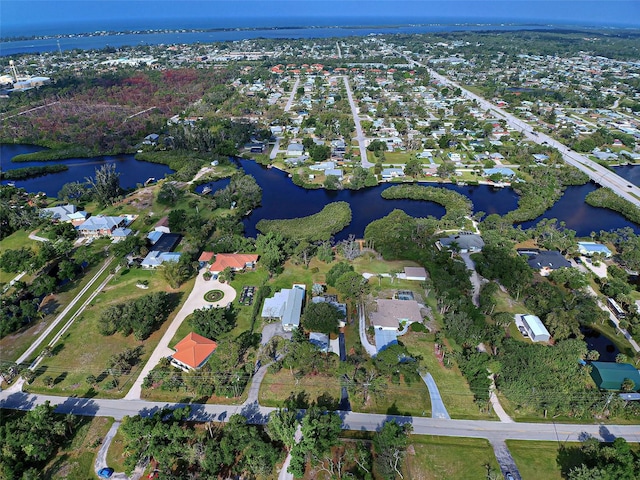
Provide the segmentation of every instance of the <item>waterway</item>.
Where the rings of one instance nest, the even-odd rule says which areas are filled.
[[[95,170],[105,164],[115,164],[116,171],[120,173],[120,185],[126,189],[133,188],[151,178],[162,179],[166,175],[174,172],[168,166],[135,160],[134,155],[103,156],[88,158],[75,158],[52,162],[48,161],[42,162],[11,162],[12,158],[19,154],[31,153],[43,150],[42,146],[3,144],[0,147],[0,167],[5,171],[26,167],[59,164],[67,165],[69,169],[65,171],[44,176],[15,181],[15,186],[23,188],[29,192],[43,192],[51,197],[55,197],[65,183],[78,181],[83,182],[86,178],[95,176]],[[1,184],[6,184],[10,181],[2,181]]]
[[[383,34],[413,34],[462,31],[486,31],[551,30],[564,28],[560,26],[536,25],[497,25],[493,24],[475,25],[464,24],[454,25],[432,24],[426,25],[368,26],[359,27],[347,26],[268,28],[230,29],[211,31],[189,31],[80,35],[57,38],[47,38],[0,42],[0,56],[5,56],[18,54],[50,52],[78,49],[87,50],[111,47],[210,43],[261,38],[278,39],[325,38],[337,38]]]
[[[381,192],[395,184],[389,183],[357,191],[346,190],[330,191],[322,189],[308,190],[295,185],[284,171],[269,169],[250,160],[238,159],[239,166],[248,174],[252,175],[263,190],[263,203],[244,219],[245,233],[249,236],[257,235],[256,224],[262,219],[292,218],[311,215],[318,212],[330,202],[344,201],[350,204],[353,214],[352,224],[336,235],[337,240],[346,238],[351,234],[361,238],[367,225],[373,221],[383,217],[395,209],[400,209],[415,217],[433,216],[439,219],[444,213],[444,208],[432,202],[409,200],[386,200],[381,197]],[[94,174],[96,168],[106,163],[114,163],[121,174],[120,180],[123,188],[131,188],[146,181],[149,177],[162,178],[172,170],[163,165],[136,161],[132,154],[60,161],[70,167],[67,171],[15,182],[17,187],[25,188],[29,192],[43,192],[50,196],[55,196],[66,182],[83,181]],[[554,206],[537,219],[522,224],[523,228],[530,228],[543,218],[555,218],[566,223],[567,227],[576,231],[578,236],[588,236],[592,231],[611,230],[628,226],[640,233],[640,228],[616,212],[589,206],[583,201],[586,195],[597,188],[595,184],[589,183],[582,186],[570,187]],[[518,196],[509,188],[497,189],[484,185],[471,186],[425,183],[427,185],[450,189],[467,196],[474,203],[474,212],[496,213],[502,215],[516,208]],[[7,170],[21,167],[51,164],[47,162],[13,163],[9,160],[16,154],[38,151],[40,147],[24,145],[0,145],[0,161],[2,168]],[[619,167],[616,172],[634,183],[640,181],[640,167]],[[213,192],[228,185],[228,179],[209,184]],[[206,185],[200,185],[199,192]]]

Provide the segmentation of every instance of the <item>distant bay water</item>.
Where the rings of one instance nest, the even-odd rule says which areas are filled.
[[[47,38],[43,38],[0,42],[0,56],[7,56],[19,54],[38,53],[79,49],[84,50],[101,49],[107,47],[117,47],[151,45],[201,44],[259,38],[280,39],[325,38],[340,38],[354,36],[363,36],[379,34],[413,34],[462,31],[508,31],[531,30],[553,30],[566,27],[542,25],[494,24],[430,24],[409,25],[375,26],[286,26],[269,28],[265,27],[223,28],[206,31],[191,31],[187,28],[183,31],[176,27],[170,27],[171,32],[115,33],[119,31],[132,31],[124,25],[112,25],[106,31],[114,33],[105,33],[105,28],[90,34],[60,35],[49,31]],[[30,33],[22,30],[21,34],[26,36]]]

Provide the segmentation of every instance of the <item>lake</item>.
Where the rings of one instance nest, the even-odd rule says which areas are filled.
[[[444,208],[432,202],[412,200],[386,200],[381,197],[381,192],[395,184],[388,183],[357,191],[348,190],[332,191],[322,189],[308,190],[293,184],[287,173],[274,169],[269,169],[250,160],[238,159],[238,163],[246,173],[252,175],[263,190],[263,204],[254,210],[244,221],[246,235],[254,237],[258,234],[255,225],[262,219],[294,218],[318,213],[329,202],[344,201],[350,204],[353,214],[352,223],[334,237],[339,240],[346,238],[351,234],[361,238],[367,225],[373,221],[383,217],[395,209],[400,209],[415,217],[433,216],[439,219],[444,213]],[[42,192],[55,197],[64,183],[83,180],[94,175],[96,168],[106,163],[114,163],[121,174],[121,185],[125,188],[131,188],[151,177],[159,179],[172,172],[167,166],[138,161],[131,155],[110,156],[50,162],[11,163],[10,159],[17,154],[38,151],[40,147],[21,145],[0,145],[0,156],[3,169],[7,170],[22,167],[61,163],[69,165],[68,171],[16,182],[16,186],[31,192]],[[592,182],[582,186],[569,187],[561,199],[550,209],[537,219],[522,224],[523,228],[533,227],[541,218],[555,218],[566,223],[567,227],[576,230],[578,236],[588,236],[593,231],[610,230],[629,226],[639,233],[640,228],[616,212],[589,206],[583,201],[586,195],[597,188]],[[502,215],[516,208],[518,196],[509,188],[497,189],[484,185],[471,186],[425,183],[425,185],[450,189],[469,197],[474,205],[474,212],[496,213]],[[622,176],[633,182],[640,180],[640,169],[636,167],[622,167],[616,171]],[[228,180],[211,183],[212,193],[228,184]],[[200,185],[197,190],[201,192],[205,185]]]
[[[134,188],[138,183],[142,184],[151,177],[159,179],[173,172],[168,166],[135,160],[134,155],[126,155],[104,156],[88,158],[77,158],[58,161],[22,162],[18,163],[9,161],[16,155],[41,151],[45,148],[30,145],[1,144],[0,149],[0,165],[4,171],[27,167],[60,164],[64,164],[70,168],[66,171],[29,179],[14,181],[16,187],[23,188],[29,192],[43,192],[51,197],[55,197],[66,182],[83,181],[88,177],[94,177],[96,169],[105,164],[116,164],[116,170],[120,173],[120,184],[124,189]],[[2,181],[1,184],[6,184],[10,181]]]

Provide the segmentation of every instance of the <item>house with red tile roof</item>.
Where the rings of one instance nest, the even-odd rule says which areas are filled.
[[[209,269],[211,273],[218,274],[229,267],[234,271],[240,271],[246,268],[254,268],[259,256],[256,254],[237,254],[219,253],[215,255],[215,259],[212,263]]]
[[[203,366],[217,348],[216,342],[193,332],[191,332],[175,346],[176,353],[171,356],[171,363],[184,371],[196,370]]]

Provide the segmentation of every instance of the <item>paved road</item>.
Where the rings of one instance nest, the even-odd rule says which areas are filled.
[[[347,76],[343,78],[354,121],[356,133],[356,140],[358,141],[361,160],[361,166],[364,168],[369,168],[374,166],[374,164],[368,161],[366,145],[365,143],[366,139],[363,132],[360,121],[358,110],[355,104]]]
[[[475,268],[475,264],[471,258],[469,253],[461,253],[460,256],[463,260],[468,270],[471,270],[470,279],[473,287],[472,302],[476,307],[479,306],[479,301],[480,291],[482,284],[487,281],[481,277],[477,272]]]
[[[369,343],[366,333],[365,309],[363,302],[358,306],[359,324],[359,334],[361,343],[365,350],[369,356],[374,357],[377,355],[377,348]]]
[[[510,453],[509,449],[504,441],[492,441],[491,444],[502,473],[506,478],[506,472],[510,472],[515,480],[521,480],[521,476],[516,465],[515,461]]]
[[[562,424],[538,423],[506,423],[482,420],[453,420],[337,411],[343,421],[343,428],[353,430],[378,431],[386,421],[395,420],[399,423],[412,423],[414,434],[460,437],[485,438],[491,441],[503,441],[507,439],[557,441],[580,441],[586,434],[602,440],[610,441],[617,437],[622,437],[631,442],[640,442],[640,427],[636,425]],[[108,416],[120,421],[125,415],[150,415],[163,408],[176,408],[185,404],[131,400],[94,399],[31,394],[20,392],[13,393],[4,391],[0,393],[0,408],[27,410],[47,401],[58,405],[56,412],[92,416]],[[249,423],[260,424],[265,423],[274,408],[251,405],[237,406],[204,404],[192,404],[191,419],[199,421],[227,421],[230,416],[237,413],[246,416]]]
[[[205,281],[203,275],[206,269],[202,269],[198,274],[193,288],[184,304],[170,325],[147,362],[129,391],[125,397],[125,400],[130,400],[139,399],[141,394],[143,381],[149,373],[158,363],[163,358],[173,354],[173,350],[169,348],[169,344],[175,335],[178,329],[186,317],[196,310],[206,306],[213,307],[225,306],[236,298],[236,291],[228,283],[221,283],[215,280]],[[225,296],[219,301],[214,303],[205,301],[204,294],[213,289],[222,290]]]
[[[276,136],[276,140],[271,152],[270,153],[270,160],[274,160],[279,152],[280,150],[280,144],[282,139],[283,138],[278,136],[277,138]]]
[[[586,174],[592,180],[602,186],[610,188],[617,194],[640,208],[640,188],[627,181],[610,170],[569,148],[546,134],[535,132],[532,126],[481,97],[473,93],[427,66],[408,57],[399,52],[395,53],[406,58],[408,62],[426,68],[431,76],[443,84],[460,89],[465,97],[471,100],[476,100],[483,109],[491,111],[500,118],[504,119],[511,128],[521,131],[526,138],[540,144],[547,144],[557,149],[562,155],[565,162],[577,168]]]
[[[449,419],[451,418],[442,400],[440,393],[436,384],[431,374],[427,373],[421,376],[422,379],[428,388],[431,402],[432,418]]]
[[[25,362],[48,336],[66,316],[69,312],[78,302],[85,293],[90,290],[101,274],[110,266],[115,257],[111,257],[106,260],[104,264],[95,275],[80,291],[53,321],[31,345],[16,361],[16,363],[20,364]]]
[[[291,110],[293,103],[295,99],[296,93],[299,85],[300,79],[301,78],[297,77],[288,100],[287,103],[284,108],[284,112],[287,112]]]

